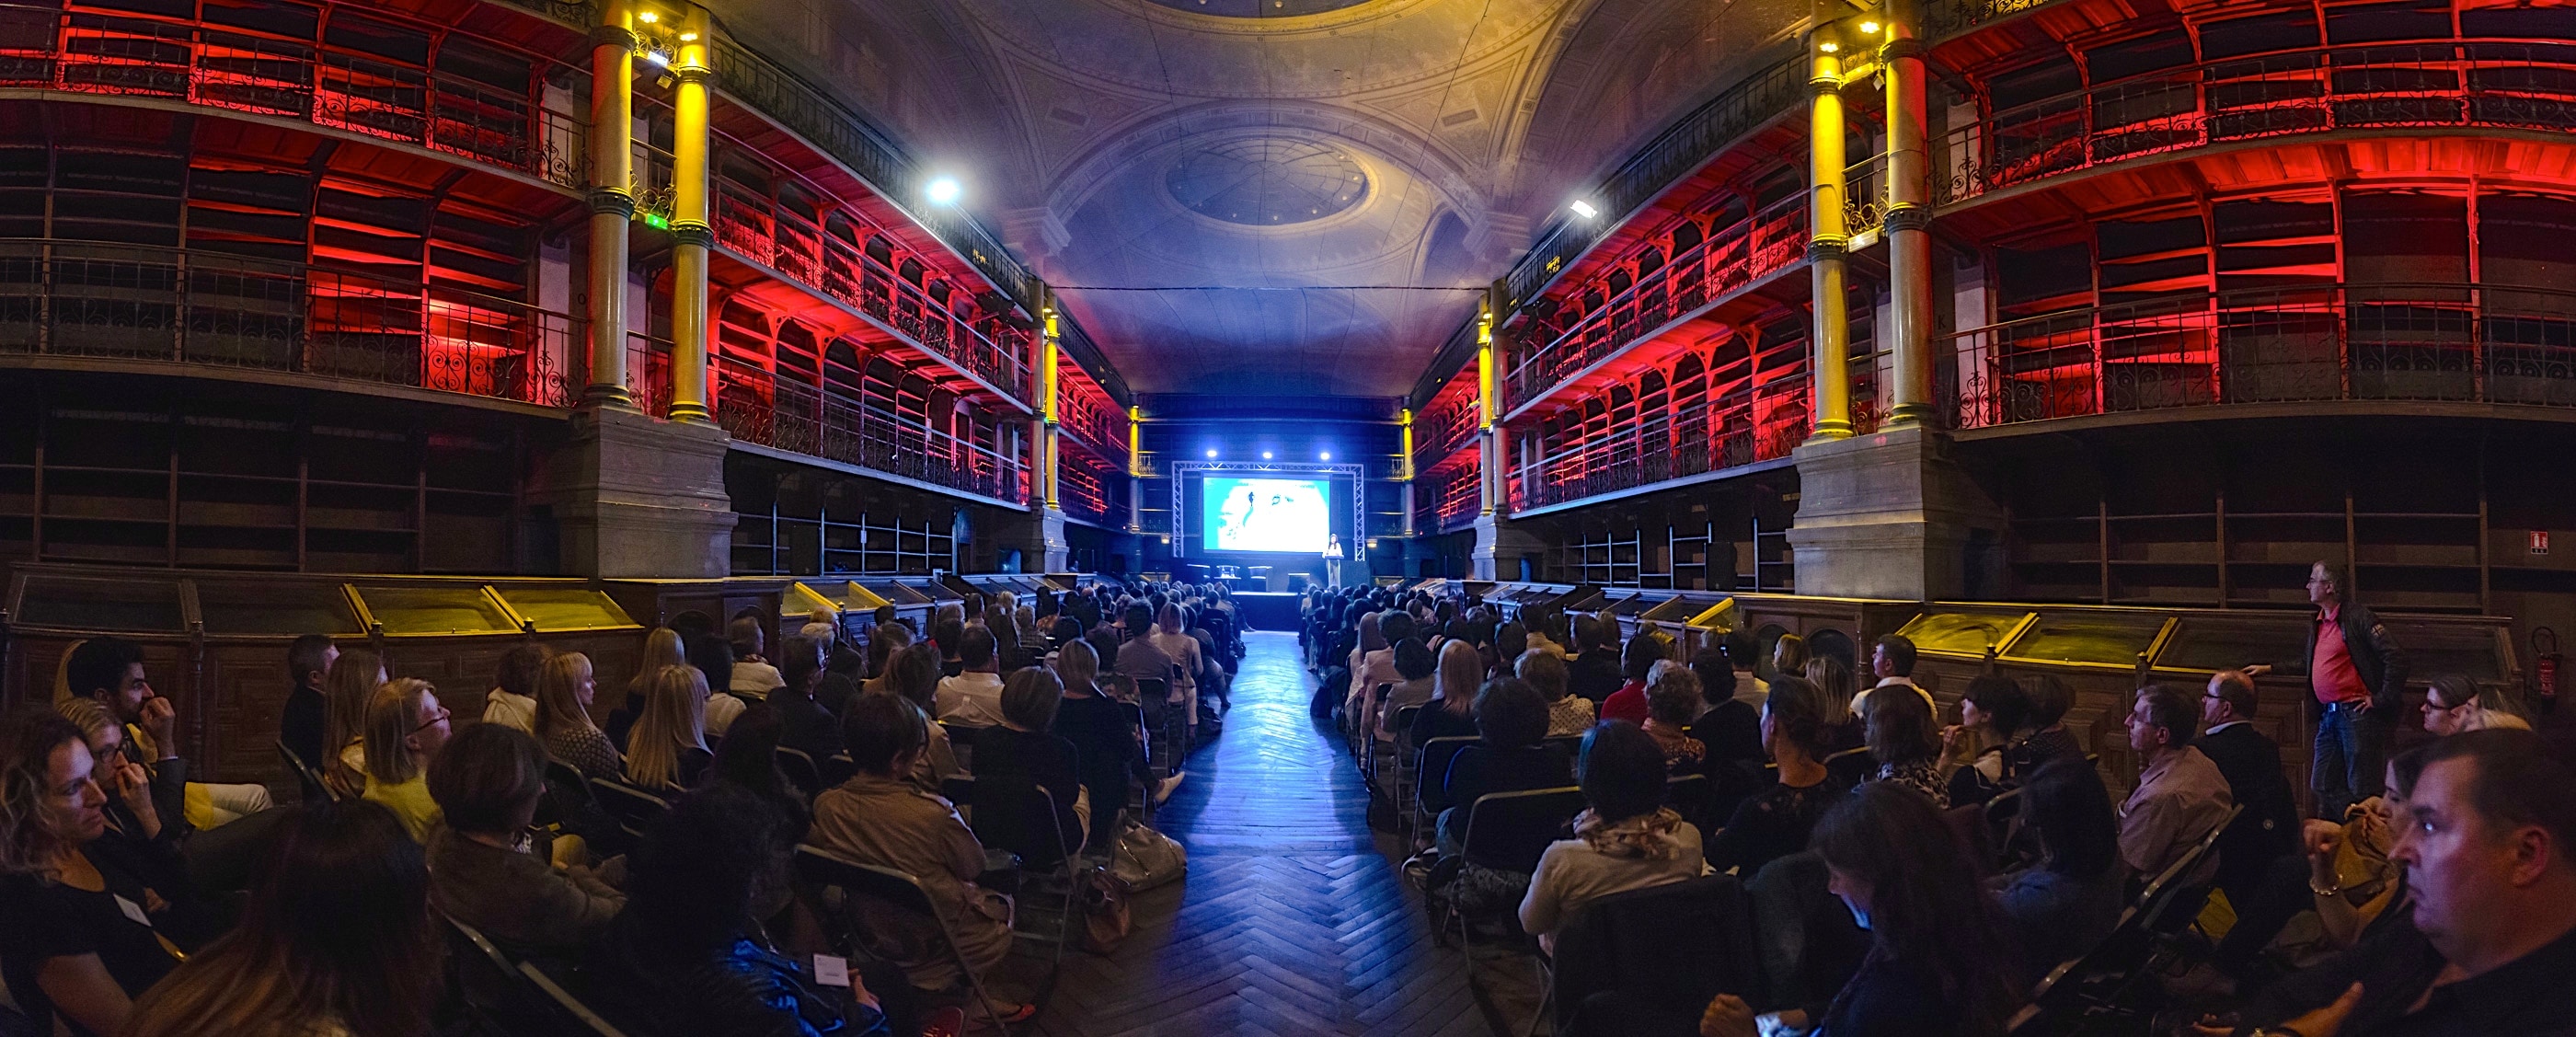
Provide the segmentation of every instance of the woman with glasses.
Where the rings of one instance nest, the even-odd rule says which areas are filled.
[[[447,742],[450,732],[450,713],[439,701],[432,684],[415,678],[400,678],[382,684],[369,701],[364,728],[365,782],[363,797],[392,809],[414,841],[425,843],[430,830],[443,816],[427,786],[427,763]]]

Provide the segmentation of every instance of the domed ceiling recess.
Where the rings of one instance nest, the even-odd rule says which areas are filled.
[[[1044,276],[1138,391],[1393,396],[1406,392],[1448,335],[1476,311],[1478,292],[1525,250],[1534,231],[1660,128],[1742,74],[1774,60],[1808,10],[1804,0],[824,0],[709,0],[728,28],[835,90],[900,136],[931,168],[965,183],[968,203]]]

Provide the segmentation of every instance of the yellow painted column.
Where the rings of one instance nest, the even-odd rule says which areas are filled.
[[[1410,406],[1399,410],[1400,446],[1399,479],[1402,484],[1400,498],[1403,518],[1402,527],[1404,536],[1408,538],[1417,535],[1414,512],[1416,488],[1414,413]]]
[[[1059,370],[1060,356],[1059,317],[1050,292],[1043,313],[1043,335],[1039,350],[1038,391],[1041,411],[1035,424],[1038,461],[1044,466],[1038,479],[1041,500],[1045,509],[1059,508],[1060,415],[1059,406]]]
[[[1888,197],[1882,227],[1888,250],[1892,319],[1889,347],[1894,351],[1894,383],[1891,395],[1890,426],[1921,425],[1933,419],[1932,336],[1934,317],[1927,148],[1927,101],[1919,0],[1886,0],[1885,41],[1879,49],[1886,92],[1888,156],[1887,169]]]
[[[1142,480],[1148,476],[1143,463],[1141,448],[1141,407],[1131,406],[1126,411],[1128,422],[1127,436],[1130,478],[1127,486],[1130,509],[1126,530],[1131,533],[1141,532]]]
[[[592,30],[592,75],[588,156],[591,178],[588,196],[590,211],[587,293],[589,376],[582,396],[587,406],[631,408],[634,400],[627,386],[626,354],[629,233],[635,207],[632,170],[632,55],[638,42],[629,22],[631,12],[624,0],[607,0],[600,4],[600,21]]]
[[[1497,361],[1495,339],[1493,328],[1494,314],[1489,298],[1479,317],[1477,357],[1480,429],[1478,463],[1481,515],[1495,515],[1503,509],[1503,503],[1498,469],[1500,457],[1498,448],[1500,407],[1498,396]]]
[[[1807,253],[1811,276],[1813,429],[1809,442],[1849,438],[1853,433],[1850,396],[1849,325],[1845,282],[1848,233],[1845,223],[1846,169],[1844,112],[1839,92],[1842,85],[1841,44],[1829,25],[1811,35],[1810,117],[1811,173],[1809,208],[1811,232]]]
[[[704,9],[692,7],[685,13],[671,70],[677,80],[674,96],[675,124],[671,226],[673,237],[673,380],[669,417],[675,420],[707,422],[713,418],[708,406],[708,366],[710,359],[708,264],[712,241],[709,170],[711,146],[709,80],[712,76],[709,20]]]

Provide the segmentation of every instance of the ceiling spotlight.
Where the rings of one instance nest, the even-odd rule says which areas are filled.
[[[928,184],[925,190],[926,197],[933,204],[945,206],[955,204],[962,195],[962,187],[953,177],[939,177]]]
[[[1332,456],[1329,451],[1320,453],[1319,458],[1324,461],[1330,461]]]
[[[656,65],[667,65],[670,57],[659,50],[648,50],[641,56],[649,63]]]
[[[1218,451],[1214,449],[1208,449],[1206,452],[1206,457],[1212,459],[1216,458],[1218,455]]]
[[[1598,215],[1598,210],[1586,200],[1578,199],[1570,204],[1569,208],[1578,216],[1584,219],[1592,219]]]
[[[1865,34],[1875,34],[1879,32],[1881,28],[1881,24],[1875,20],[1864,20],[1859,25],[1860,31]]]
[[[680,34],[678,39],[683,42],[694,42],[699,39],[699,34],[693,31],[688,31]]]
[[[1837,42],[1827,41],[1819,44],[1819,50],[1824,53],[1829,54],[1838,53],[1840,48]]]
[[[1273,459],[1273,452],[1269,451],[1264,451],[1261,457],[1265,460],[1269,460]]]
[[[648,10],[640,12],[636,15],[637,20],[645,24],[655,24],[658,20],[658,13]]]

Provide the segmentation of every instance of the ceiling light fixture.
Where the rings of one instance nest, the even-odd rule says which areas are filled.
[[[648,25],[658,22],[659,18],[658,13],[648,10],[640,12],[636,15],[637,20]]]
[[[658,50],[646,50],[642,56],[649,63],[656,65],[667,65],[669,61],[669,56]]]
[[[1218,451],[1214,449],[1208,449],[1206,452],[1206,457],[1213,459],[1218,456]]]
[[[1571,203],[1569,207],[1577,216],[1587,220],[1594,218],[1598,215],[1598,210],[1586,200],[1578,199]]]
[[[1831,54],[1837,53],[1840,49],[1838,42],[1827,41],[1819,44],[1819,49],[1822,53]]]
[[[1881,24],[1875,20],[1864,20],[1859,25],[1860,31],[1865,34],[1875,34],[1879,32],[1881,28]]]
[[[1330,461],[1332,456],[1330,451],[1320,453],[1319,459],[1325,461]]]
[[[699,34],[693,31],[680,33],[678,39],[683,42],[694,42],[699,39]]]
[[[1273,459],[1273,453],[1270,451],[1264,451],[1261,457],[1265,460],[1269,460]]]
[[[956,204],[962,196],[962,188],[955,178],[943,176],[933,180],[926,186],[925,196],[932,204],[944,206]]]

